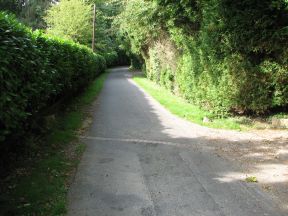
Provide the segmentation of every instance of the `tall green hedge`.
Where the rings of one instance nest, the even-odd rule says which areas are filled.
[[[24,136],[27,131],[31,130],[33,121],[36,118],[48,107],[56,103],[62,98],[70,96],[80,91],[100,73],[104,71],[106,66],[105,59],[101,56],[93,53],[90,49],[75,43],[46,35],[40,32],[33,32],[22,24],[18,23],[14,17],[0,11],[0,93],[0,149],[3,149],[7,142],[14,143],[18,139]]]
[[[105,58],[107,66],[109,67],[118,66],[126,66],[130,64],[130,59],[128,55],[126,54],[125,50],[119,49],[117,49],[111,52],[105,52],[100,54]]]
[[[147,1],[133,0],[128,3],[119,20],[122,33],[128,41],[133,51],[141,56],[145,61],[147,76],[153,80],[186,98],[191,103],[198,104],[220,116],[230,113],[264,113],[275,109],[288,110],[288,0],[282,0],[184,0],[179,1],[167,0],[151,0]],[[173,52],[174,58],[169,58]]]

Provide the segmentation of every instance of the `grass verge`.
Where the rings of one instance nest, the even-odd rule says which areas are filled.
[[[233,118],[213,119],[213,114],[185,101],[185,100],[173,94],[168,90],[158,85],[153,82],[142,76],[134,76],[133,80],[162,105],[172,113],[180,117],[190,121],[197,124],[213,128],[217,128],[237,130],[246,130],[251,127],[250,122],[247,118]],[[203,119],[206,117],[213,120],[210,122],[203,122]]]
[[[85,148],[84,144],[77,140],[76,135],[77,131],[81,128],[83,120],[86,118],[85,107],[93,102],[101,90],[107,74],[105,73],[99,77],[79,96],[74,99],[64,111],[55,115],[53,122],[50,126],[51,129],[44,139],[35,139],[30,143],[31,150],[35,144],[36,155],[23,161],[23,164],[19,165],[17,170],[7,178],[4,182],[6,189],[4,194],[1,194],[0,203],[0,215],[35,215],[39,216],[43,215],[47,216],[66,215],[67,194],[69,183],[80,160],[81,155]],[[40,143],[42,148],[37,149]]]

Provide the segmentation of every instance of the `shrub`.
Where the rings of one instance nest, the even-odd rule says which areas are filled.
[[[63,98],[70,96],[79,92],[100,73],[103,72],[106,66],[105,60],[102,56],[95,54],[88,48],[70,41],[57,38],[46,35],[40,32],[34,32],[17,22],[13,16],[0,12],[0,78],[1,82],[0,109],[0,140],[1,144],[0,149],[7,148],[25,135],[26,132],[32,130],[34,120],[40,116],[47,107],[51,106]]]
[[[163,0],[152,0],[148,1],[134,0],[128,3],[120,18],[120,29],[125,37],[130,48],[134,53],[140,55],[145,62],[146,74],[148,78],[183,96],[190,102],[201,106],[214,112],[216,116],[224,116],[230,113],[246,113],[261,114],[274,110],[287,110],[288,106],[288,45],[287,41],[288,29],[288,2],[284,0],[245,0],[241,1],[225,0],[185,0],[181,1]],[[171,52],[176,54],[174,58],[168,58]],[[165,48],[163,53],[161,47]],[[176,48],[170,45],[172,43]]]

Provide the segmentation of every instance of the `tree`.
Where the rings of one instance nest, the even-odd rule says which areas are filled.
[[[48,10],[46,15],[45,20],[48,26],[47,32],[54,35],[68,39],[72,39],[72,40],[86,45],[90,44],[92,35],[91,25],[92,23],[92,10],[91,5],[86,3],[81,0],[61,0],[59,3],[55,4]]]
[[[4,0],[0,0],[0,10],[3,10],[8,11],[14,13],[19,12],[19,1],[15,0],[9,0],[11,1]]]
[[[145,52],[150,41],[152,41],[155,36],[158,36],[161,28],[159,24],[159,17],[156,12],[156,5],[148,1],[136,0],[131,0],[124,3],[124,9],[120,15],[115,19],[114,24],[118,26],[119,30],[119,36],[123,38],[126,45],[130,43],[130,48],[133,53],[140,54],[141,52]]]
[[[21,21],[27,25],[31,26],[34,29],[45,29],[46,27],[45,21],[43,19],[43,15],[44,17],[46,11],[50,6],[50,5],[56,1],[52,0],[23,0],[24,3],[22,3],[21,8],[21,10],[19,14],[20,18]]]
[[[19,20],[20,21],[25,24],[33,28],[34,29],[42,29],[46,28],[45,21],[44,23],[43,17],[45,13],[45,12],[49,7],[51,4],[56,2],[56,0],[8,0],[0,0],[0,10],[4,10],[15,14]]]

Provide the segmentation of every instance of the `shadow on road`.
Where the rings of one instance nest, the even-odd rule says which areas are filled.
[[[94,121],[84,140],[87,144],[87,149],[84,155],[70,193],[70,202],[69,215],[135,215],[175,215],[179,216],[202,215],[247,215],[284,215],[288,213],[287,205],[288,201],[287,186],[287,166],[288,152],[283,150],[287,147],[287,141],[276,137],[269,140],[251,133],[211,129],[196,125],[177,118],[164,109],[134,84],[126,67],[112,69],[101,94],[94,106]],[[257,177],[259,183],[246,183],[245,178],[250,175]],[[271,190],[279,199],[270,198]]]

